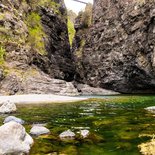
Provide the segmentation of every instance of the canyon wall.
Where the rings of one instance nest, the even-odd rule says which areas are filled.
[[[94,0],[93,17],[93,22],[86,33],[84,38],[85,43],[82,47],[79,60],[76,64],[78,69],[80,65],[80,68],[75,79],[79,82],[88,84],[94,87],[99,87],[113,90],[118,91],[124,93],[151,93],[155,92],[155,2],[151,1],[125,0],[120,1],[106,0]],[[79,48],[74,51],[76,53]],[[77,57],[75,54],[75,61]]]
[[[0,0],[0,81],[0,94],[32,93],[60,93],[64,94],[73,90],[74,94],[74,86],[69,82],[73,80],[75,71],[72,59],[72,55],[70,49],[67,26],[67,17],[66,8],[63,0]],[[66,81],[70,83],[64,82]]]

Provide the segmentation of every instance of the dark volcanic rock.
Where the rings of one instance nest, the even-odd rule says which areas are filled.
[[[77,77],[77,81],[81,81],[95,87],[100,87],[117,91],[124,93],[148,93],[155,92],[155,34],[155,26],[154,28],[155,20],[155,2],[146,1],[145,3],[137,0],[137,3],[133,3],[132,0],[121,1],[105,0],[96,0],[94,5],[93,24],[89,30],[85,45],[82,54],[80,63],[82,67],[79,71],[79,76]]]
[[[48,53],[48,56],[47,56],[50,61],[50,65],[51,69],[50,68],[49,74],[54,75],[55,78],[64,79],[68,81],[72,81],[74,77],[75,71],[72,58],[73,58],[72,54],[71,54],[69,42],[67,26],[67,18],[66,9],[63,7],[61,7],[62,16],[58,16],[58,15],[53,13],[52,10],[48,10],[47,8],[41,8],[41,12],[42,22],[45,32],[46,33],[48,37],[46,39],[46,49]]]

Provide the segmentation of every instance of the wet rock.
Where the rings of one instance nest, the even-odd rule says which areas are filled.
[[[75,133],[70,130],[68,130],[63,132],[59,135],[60,139],[64,140],[62,139],[74,139],[75,137]]]
[[[145,108],[145,110],[147,110],[151,112],[155,112],[155,106],[153,106]]]
[[[0,127],[0,153],[1,155],[12,154],[20,155],[23,154],[29,154],[30,149],[33,143],[33,139],[26,133],[25,129],[21,124],[14,122],[9,122]]]
[[[108,90],[100,88],[95,88],[85,84],[78,84],[77,87],[78,91],[83,95],[115,95],[120,93],[110,90]]]
[[[9,113],[16,112],[17,109],[15,104],[10,101],[6,101],[8,102],[3,103],[1,107],[0,108],[0,113]]]
[[[30,134],[36,136],[47,134],[51,133],[50,132],[50,130],[45,127],[41,125],[34,125],[30,131]]]
[[[24,124],[25,122],[25,121],[21,119],[14,116],[10,116],[6,117],[3,123],[4,123],[4,124],[12,121],[20,124]]]
[[[88,137],[90,133],[89,130],[82,130],[81,129],[80,134],[82,137],[83,138],[87,138]]]

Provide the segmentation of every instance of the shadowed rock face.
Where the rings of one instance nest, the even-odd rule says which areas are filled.
[[[82,53],[81,64],[81,69],[77,78],[78,81],[81,81],[95,87],[100,87],[110,89],[124,93],[146,93],[155,92],[155,48],[154,50],[155,42],[155,2],[149,2],[141,3],[129,1],[98,0],[97,0],[96,0],[94,6],[93,23],[94,23],[90,29],[86,38],[86,42]]]
[[[67,20],[66,7],[65,9],[63,5],[60,9],[60,11],[62,14],[61,16],[55,15],[52,11],[45,8],[41,8],[40,13],[41,11],[41,18],[44,29],[45,32],[47,36],[46,41],[46,46],[47,56],[50,62],[50,66],[49,74],[54,76],[56,78],[63,79],[67,81],[72,81],[74,77],[75,71],[75,69],[73,65],[72,55],[70,49],[69,41],[68,36],[68,32],[66,22],[67,24]],[[43,67],[46,68],[48,67]]]

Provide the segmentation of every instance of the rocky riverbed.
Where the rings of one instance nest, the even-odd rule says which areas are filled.
[[[37,104],[26,104],[22,105],[17,103],[17,110],[15,113],[7,114],[0,114],[0,125],[3,125],[4,120],[13,119],[17,121],[20,117],[24,122],[23,126],[28,134],[34,133],[30,136],[32,136],[34,143],[30,151],[30,155],[45,154],[53,153],[57,154],[60,153],[68,155],[72,154],[74,155],[81,154],[85,155],[89,153],[95,155],[106,153],[107,155],[116,154],[125,154],[127,149],[130,155],[131,154],[139,155],[140,150],[138,147],[139,145],[148,141],[152,139],[151,135],[153,135],[154,131],[154,118],[153,114],[145,109],[150,106],[154,106],[155,96],[111,96],[105,97],[105,96],[101,99],[90,99],[86,101],[75,102],[69,103],[65,103]],[[15,116],[12,118],[7,118],[7,116]]]

